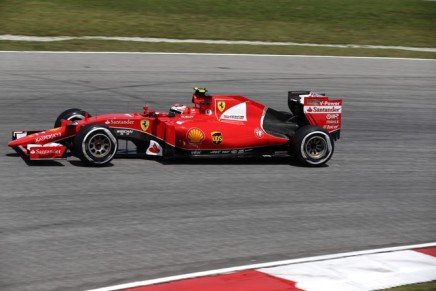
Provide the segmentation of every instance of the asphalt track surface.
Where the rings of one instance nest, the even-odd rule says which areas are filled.
[[[136,54],[52,54],[0,53],[0,290],[83,290],[134,281],[235,266],[334,253],[436,241],[436,169],[434,161],[436,157],[436,62],[431,60],[363,59],[355,58]],[[344,99],[342,137],[328,166],[316,169],[300,167],[294,161],[277,159],[226,161],[210,160],[195,162],[165,162],[141,159],[116,159],[110,168],[85,168],[74,158],[58,163],[27,165],[6,146],[13,129],[50,129],[58,114],[67,108],[80,107],[92,113],[141,111],[145,103],[158,110],[167,110],[173,102],[189,102],[193,86],[207,87],[212,94],[243,94],[277,109],[287,109],[286,92],[291,89],[306,89],[324,92]]]

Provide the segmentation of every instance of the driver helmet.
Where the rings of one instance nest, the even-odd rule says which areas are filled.
[[[174,104],[170,109],[170,112],[172,112],[176,114],[181,114],[186,108],[186,106],[182,104],[178,103]]]

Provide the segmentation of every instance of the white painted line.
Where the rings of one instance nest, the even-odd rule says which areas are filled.
[[[303,263],[328,260],[342,258],[358,256],[363,255],[374,254],[406,250],[424,248],[436,246],[436,242],[432,242],[430,243],[413,245],[384,248],[369,250],[352,252],[342,253],[304,258],[287,260],[265,263],[241,266],[220,269],[173,276],[148,280],[129,283],[119,285],[88,290],[89,291],[112,291],[125,289],[162,283],[181,280],[214,275],[230,273],[238,271],[256,269]]]
[[[176,55],[209,56],[235,56],[258,57],[279,57],[302,58],[321,58],[354,59],[393,60],[421,61],[436,61],[436,59],[408,58],[386,57],[375,57],[353,56],[344,56],[302,55],[286,55],[264,54],[224,53],[189,53],[167,52],[128,52],[94,51],[96,52],[90,51],[0,51],[0,54],[4,53],[25,54],[114,54],[137,55]]]
[[[58,36],[54,37],[42,36],[3,35],[0,35],[0,40],[7,41],[20,41],[43,42],[52,42],[74,40],[101,40],[124,41],[135,42],[158,43],[180,43],[203,44],[237,45],[273,46],[291,46],[314,47],[345,48],[374,49],[407,50],[405,51],[436,52],[436,48],[425,48],[417,47],[395,46],[371,45],[341,44],[323,44],[307,43],[285,42],[250,41],[226,40],[213,40],[191,39],[179,39],[159,38],[137,37],[125,37],[85,36]]]

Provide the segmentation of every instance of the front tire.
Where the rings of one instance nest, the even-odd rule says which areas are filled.
[[[74,121],[81,120],[85,119],[86,114],[88,114],[88,117],[92,116],[90,115],[85,111],[77,108],[72,108],[67,110],[66,110],[59,115],[56,120],[54,124],[55,129],[56,128],[61,126],[62,119],[63,120],[67,120]]]
[[[96,124],[90,124],[80,129],[79,133],[76,136],[74,142],[76,154],[83,163],[88,166],[98,166],[96,167],[105,166],[112,161],[117,151],[118,145],[117,140],[109,128],[105,126]]]
[[[308,125],[300,128],[292,138],[291,141],[291,155],[296,157],[300,163],[306,166],[315,167],[324,165],[331,157],[334,151],[334,141],[328,132],[321,128]]]

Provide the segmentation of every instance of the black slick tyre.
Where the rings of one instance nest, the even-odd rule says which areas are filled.
[[[56,120],[54,124],[55,129],[56,128],[61,126],[62,119],[63,120],[67,120],[74,121],[81,120],[85,119],[85,115],[88,113],[86,111],[76,108],[73,108],[66,110],[59,115]],[[89,118],[91,115],[88,114]]]
[[[117,139],[108,127],[98,124],[91,124],[81,128],[79,132],[75,137],[74,144],[76,156],[87,166],[96,166],[94,167],[106,166],[114,157],[117,151],[118,145]]]
[[[323,166],[331,157],[334,151],[334,142],[329,133],[322,128],[308,125],[307,125],[300,128],[291,139],[291,143],[290,152],[292,156],[296,157],[301,164],[311,167]]]

